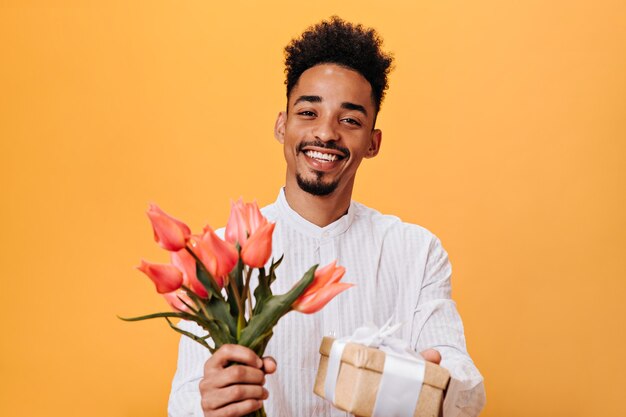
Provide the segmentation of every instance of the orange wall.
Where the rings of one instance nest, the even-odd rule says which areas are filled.
[[[398,60],[379,122],[385,136],[380,156],[364,164],[354,198],[427,227],[441,237],[454,263],[454,294],[465,321],[470,352],[486,377],[488,404],[483,416],[624,416],[626,323],[626,4],[622,1],[335,1],[302,2],[252,1],[215,2],[206,1],[0,2],[0,223],[0,257],[2,268],[0,360],[0,416],[164,416],[179,338],[163,322],[123,323],[115,315],[137,315],[165,308],[149,281],[133,268],[141,258],[164,262],[167,256],[154,245],[144,210],[152,200],[198,229],[207,221],[218,226],[226,221],[229,199],[242,195],[266,205],[274,199],[284,175],[283,153],[271,134],[275,115],[284,106],[282,47],[308,25],[334,13],[378,28]]]

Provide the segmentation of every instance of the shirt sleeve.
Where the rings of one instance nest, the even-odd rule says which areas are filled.
[[[451,267],[446,252],[437,238],[433,238],[428,255],[417,308],[413,317],[411,333],[411,341],[417,352],[430,348],[438,350],[442,357],[441,366],[449,370],[451,378],[443,405],[443,417],[473,417],[478,415],[485,405],[486,399],[483,378],[467,352],[463,324],[455,303],[451,298]]]
[[[173,379],[168,405],[168,417],[202,417],[204,416],[201,406],[201,398],[199,390],[199,383],[203,375],[204,364],[210,356],[210,352],[204,347],[186,336],[181,336],[176,373]],[[187,321],[182,321],[177,324],[182,329],[191,332],[197,335],[204,335],[207,333],[195,323]]]

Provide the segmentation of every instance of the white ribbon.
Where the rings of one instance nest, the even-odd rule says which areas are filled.
[[[412,417],[418,402],[425,371],[425,363],[421,356],[412,350],[407,342],[390,336],[401,327],[401,323],[390,327],[391,319],[379,329],[372,325],[367,325],[359,328],[350,336],[341,338],[334,341],[329,356],[324,388],[325,397],[335,404],[335,396],[336,386],[342,354],[347,343],[355,343],[382,350],[386,354],[383,372],[373,412],[372,417]]]

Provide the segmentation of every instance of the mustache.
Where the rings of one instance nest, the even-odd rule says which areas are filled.
[[[349,157],[350,153],[349,149],[339,145],[334,141],[324,142],[320,140],[313,141],[305,141],[300,143],[297,148],[297,154],[303,152],[304,148],[308,146],[311,146],[325,149],[334,150],[341,152],[345,157]]]

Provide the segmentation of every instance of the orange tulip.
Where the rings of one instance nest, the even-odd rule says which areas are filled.
[[[293,309],[306,314],[314,313],[318,311],[337,295],[355,284],[341,283],[339,281],[345,273],[345,268],[340,266],[336,267],[336,261],[333,261],[332,263],[322,268],[316,270],[313,281],[300,297],[292,305]]]
[[[162,294],[174,291],[180,288],[183,283],[183,274],[179,269],[172,265],[158,264],[149,263],[142,260],[141,265],[136,268],[145,273],[154,283],[158,293]]]
[[[227,241],[233,244],[239,243],[241,246],[247,239],[247,233],[248,227],[243,210],[243,203],[241,199],[236,202],[231,202],[231,210],[225,231],[225,237]]]
[[[159,208],[156,204],[151,204],[147,212],[147,214],[152,224],[153,228],[155,241],[163,248],[170,251],[179,251],[185,247],[190,236],[191,232],[188,226],[182,222],[170,216]]]
[[[253,268],[260,268],[264,266],[270,258],[272,250],[272,236],[275,225],[274,223],[266,223],[266,224],[257,229],[247,240],[243,245],[241,252],[241,256],[243,263]]]
[[[253,234],[261,227],[267,224],[268,222],[267,220],[261,213],[256,202],[251,203],[246,203],[248,227],[249,237]]]
[[[242,199],[231,204],[231,212],[226,226],[225,237],[227,241],[233,244],[239,243],[242,248],[247,240],[259,229],[267,224],[267,219],[261,213],[256,202],[250,203],[244,203]]]
[[[231,243],[221,240],[210,227],[206,225],[203,236],[193,236],[191,240],[191,245],[194,252],[200,259],[209,272],[216,280],[218,286],[222,287],[224,282],[224,278],[229,274],[236,264],[238,260],[238,254],[236,248]]]
[[[196,262],[194,258],[185,248],[177,252],[171,252],[171,263],[175,266],[183,273],[183,285],[191,289],[194,293],[203,298],[207,298],[208,293],[204,286],[198,279],[196,273]]]
[[[180,289],[176,291],[163,294],[163,296],[170,306],[175,310],[185,312],[190,312],[190,310],[185,303],[190,305],[194,305],[192,301],[184,290]]]

